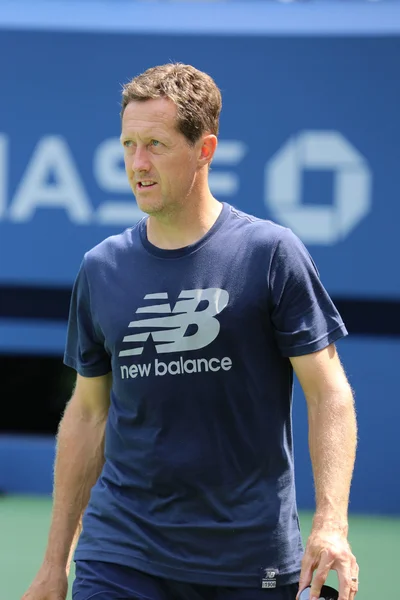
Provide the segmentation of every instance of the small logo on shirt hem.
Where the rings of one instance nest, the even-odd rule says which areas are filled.
[[[278,570],[274,568],[261,568],[260,572],[261,586],[262,589],[272,589],[276,588],[277,584],[277,580],[276,579],[278,574]]]

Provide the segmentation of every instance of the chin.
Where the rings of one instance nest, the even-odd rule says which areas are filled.
[[[161,213],[164,209],[165,208],[161,202],[153,201],[141,201],[137,199],[137,204],[140,210],[145,213],[149,215],[156,215]]]

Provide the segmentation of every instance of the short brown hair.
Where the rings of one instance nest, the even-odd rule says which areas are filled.
[[[180,63],[171,63],[150,68],[123,86],[121,118],[127,105],[132,101],[144,101],[164,97],[169,98],[177,106],[177,128],[187,139],[190,144],[194,144],[206,131],[217,136],[219,128],[219,120],[222,104],[221,93],[211,76],[191,66]]]

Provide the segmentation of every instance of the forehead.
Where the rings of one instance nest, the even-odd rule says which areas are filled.
[[[169,132],[176,129],[176,114],[177,110],[175,104],[170,100],[166,98],[159,98],[143,101],[132,101],[126,107],[122,119],[122,133],[141,133],[154,130]]]

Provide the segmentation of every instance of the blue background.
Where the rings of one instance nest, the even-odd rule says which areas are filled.
[[[399,38],[294,38],[290,39],[244,36],[179,36],[124,34],[4,32],[0,33],[0,55],[12,57],[1,61],[0,131],[9,137],[8,191],[7,196],[8,211],[0,222],[0,282],[41,285],[71,285],[84,251],[105,237],[126,227],[96,224],[94,212],[101,203],[109,200],[135,202],[132,194],[107,194],[96,182],[93,171],[93,153],[104,139],[119,137],[119,108],[121,84],[151,65],[174,60],[191,63],[211,74],[222,89],[224,99],[220,140],[240,140],[248,147],[244,159],[235,167],[214,166],[214,171],[231,170],[238,176],[240,184],[236,194],[220,198],[261,217],[275,218],[264,202],[264,167],[273,155],[293,136],[304,130],[333,130],[342,134],[364,158],[372,173],[372,210],[345,239],[331,246],[309,245],[329,292],[337,295],[398,297],[400,293],[397,234],[400,217],[400,177],[398,166],[400,151],[400,119]],[[78,225],[71,223],[65,209],[39,208],[27,223],[11,222],[9,211],[15,192],[37,143],[47,135],[62,136],[69,147],[72,159],[93,210],[90,223]],[[303,201],[310,205],[332,203],[332,173],[309,171],[303,178]]]
[[[196,30],[198,21],[192,17],[186,30],[175,18],[154,20],[160,32],[149,31],[151,3],[140,9],[142,27],[121,26],[122,32],[106,33],[107,25],[103,15],[102,31],[96,31],[99,15],[93,4],[84,23],[95,23],[91,32],[73,31],[71,14],[64,13],[70,31],[61,31],[63,18],[59,15],[57,29],[0,28],[0,133],[9,139],[8,161],[0,188],[6,188],[7,209],[0,219],[0,285],[71,287],[84,252],[105,237],[118,232],[127,225],[108,226],[96,224],[96,210],[104,201],[135,203],[130,191],[108,193],[100,187],[94,175],[93,160],[97,147],[106,139],[119,137],[119,109],[121,85],[149,66],[174,60],[190,63],[212,75],[222,90],[224,102],[220,135],[221,141],[240,140],[247,150],[238,165],[223,165],[216,160],[212,174],[227,172],[238,177],[239,191],[219,198],[263,218],[274,218],[264,201],[264,167],[289,139],[304,131],[338,131],[361,154],[372,175],[371,210],[345,238],[332,245],[307,244],[329,292],[335,296],[400,300],[398,224],[400,220],[400,76],[400,32],[373,36],[374,24],[379,32],[379,20],[369,12],[368,22],[355,15],[323,21],[321,29],[309,27],[302,16],[312,13],[312,7],[293,7],[289,21],[282,6],[278,17],[288,30],[274,31],[269,19],[240,18],[240,13],[230,7],[229,28],[218,34],[226,22],[219,17],[208,18],[213,35],[207,35],[204,19],[197,34],[188,35],[188,29]],[[400,338],[352,336],[339,343],[339,351],[356,396],[360,435],[350,508],[352,512],[400,514],[400,456],[397,432],[400,414],[397,374],[400,361]],[[88,224],[73,224],[63,209],[40,208],[27,223],[12,222],[12,201],[36,146],[46,136],[62,136],[68,146],[73,163],[93,211]],[[54,439],[17,440],[0,435],[0,488],[12,492],[51,493]],[[0,319],[0,352],[53,353],[61,357],[65,339],[64,322]],[[313,508],[312,480],[307,445],[307,423],[304,398],[297,386],[294,404],[294,426],[298,499],[300,508]],[[303,177],[303,202],[310,206],[329,205],[333,200],[333,173],[309,170]],[[350,22],[367,28],[362,35],[348,33]],[[337,23],[329,36],[318,32],[329,29],[331,23]],[[386,12],[386,27],[396,20]],[[46,14],[56,21],[49,2]],[[82,21],[75,17],[78,28],[83,29]],[[36,13],[29,17],[39,23]]]

